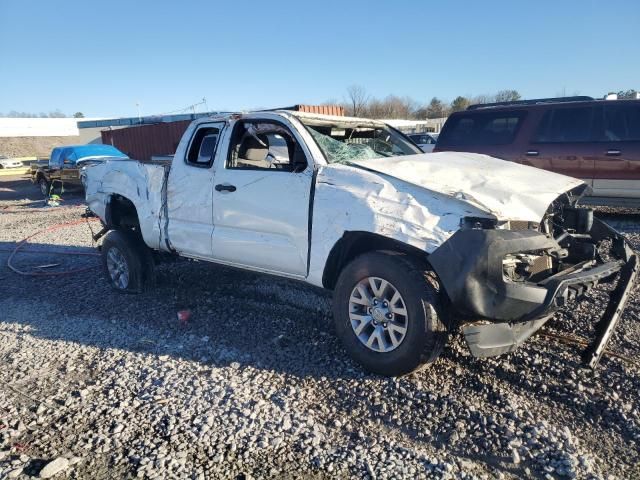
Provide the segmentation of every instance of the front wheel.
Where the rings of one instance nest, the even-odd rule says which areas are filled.
[[[146,290],[152,281],[154,272],[153,260],[150,252],[141,238],[132,232],[117,230],[112,230],[107,235],[102,245],[102,253],[103,265],[112,287],[117,291],[123,293],[140,293]]]
[[[442,306],[443,302],[442,294],[435,274],[416,261],[402,254],[380,251],[363,254],[347,265],[341,273],[334,292],[333,312],[336,332],[351,356],[371,372],[389,376],[398,376],[410,373],[434,361],[440,354],[448,337],[448,330]]]

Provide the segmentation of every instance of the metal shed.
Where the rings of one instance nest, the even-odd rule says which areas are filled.
[[[191,122],[191,120],[182,120],[184,121],[170,122],[136,126],[114,130],[106,129],[101,132],[103,144],[111,144],[132,158],[140,160],[150,160],[154,156],[160,156],[173,155],[183,134]]]

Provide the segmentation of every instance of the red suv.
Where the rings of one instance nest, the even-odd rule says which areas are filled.
[[[481,153],[583,179],[593,190],[591,196],[584,199],[583,203],[618,206],[640,206],[640,100],[595,100],[590,97],[557,98],[473,105],[464,111],[453,113],[445,123],[434,151],[456,151]]]

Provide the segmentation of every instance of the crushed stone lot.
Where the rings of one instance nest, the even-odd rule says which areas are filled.
[[[595,372],[580,366],[580,347],[547,334],[591,339],[595,321],[603,311],[610,285],[600,286],[584,302],[563,309],[533,338],[513,354],[482,360],[472,358],[458,332],[452,338],[443,355],[432,367],[409,377],[394,379],[367,374],[351,361],[333,334],[329,293],[299,283],[198,262],[180,261],[160,266],[155,289],[141,295],[121,295],[110,289],[96,255],[59,255],[57,251],[96,253],[86,221],[37,235],[10,260],[15,269],[45,273],[81,270],[71,275],[24,276],[11,271],[6,263],[19,241],[43,229],[80,219],[84,208],[80,195],[66,195],[62,208],[44,208],[36,188],[14,176],[0,179],[0,478],[69,478],[73,479],[164,478],[390,478],[580,478],[640,479],[640,323],[640,293],[637,286],[608,348],[619,356],[606,355]],[[598,212],[640,249],[640,214],[609,209]],[[192,313],[186,322],[176,319],[182,309]]]

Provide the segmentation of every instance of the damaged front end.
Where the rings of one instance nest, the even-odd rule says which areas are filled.
[[[576,207],[566,196],[553,203],[540,224],[525,222],[508,222],[501,224],[483,219],[464,219],[459,230],[429,256],[429,260],[440,279],[453,305],[464,318],[471,319],[463,327],[463,333],[473,355],[477,357],[494,356],[514,350],[540,328],[558,308],[578,299],[600,283],[613,281],[618,273],[618,281],[603,315],[596,327],[596,339],[583,355],[583,361],[592,368],[596,367],[623,309],[638,272],[637,257],[622,235],[593,216],[592,209]]]

